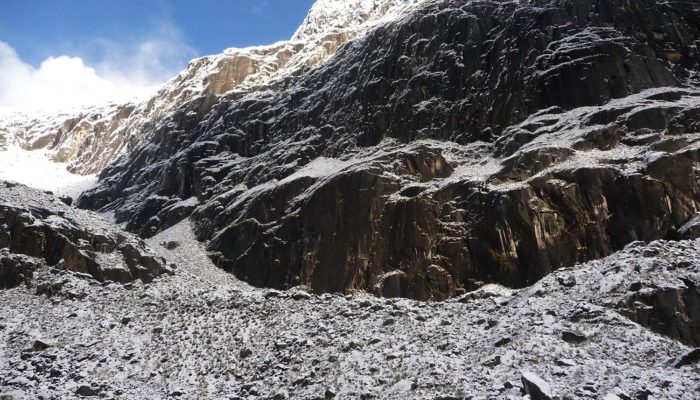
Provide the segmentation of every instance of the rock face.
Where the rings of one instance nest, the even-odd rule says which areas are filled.
[[[101,173],[101,185],[78,200],[80,207],[115,211],[115,217],[147,237],[193,213],[199,238],[207,241],[215,262],[253,285],[280,288],[303,284],[318,292],[368,290],[382,296],[404,296],[420,299],[443,299],[478,282],[498,282],[515,288],[528,285],[557,268],[605,256],[633,241],[688,237],[688,224],[700,209],[700,192],[698,183],[700,100],[696,77],[700,56],[694,44],[700,37],[700,11],[697,4],[640,0],[562,1],[490,1],[468,2],[445,0],[424,4],[402,17],[383,24],[341,47],[334,56],[310,71],[275,82],[254,92],[231,92],[216,99],[206,114],[194,112],[191,103],[162,118],[152,133]]]
[[[0,250],[0,288],[11,288],[32,277],[32,272],[44,262],[51,266],[82,274],[86,274],[99,281],[109,281],[124,283],[138,279],[147,283],[167,271],[163,259],[147,249],[143,242],[131,234],[121,232],[96,216],[70,208],[61,201],[46,194],[15,184],[0,181]]]
[[[18,286],[22,283],[31,280],[34,271],[37,267],[37,264],[30,258],[15,254],[10,253],[8,249],[4,248],[0,250],[0,289],[10,289]]]
[[[514,287],[528,285],[556,268],[602,257],[635,240],[697,238],[698,186],[698,90],[700,11],[693,3],[659,3],[651,0],[517,1],[320,0],[290,41],[248,49],[230,49],[222,54],[197,59],[146,103],[93,108],[77,115],[14,118],[0,122],[2,141],[29,148],[51,148],[56,160],[72,162],[73,172],[101,173],[101,184],[76,202],[82,207],[110,211],[132,231],[146,238],[193,215],[199,238],[207,242],[217,264],[256,286],[283,288],[303,283],[316,291],[367,290],[383,296],[406,296],[421,299],[443,299],[478,282],[498,282]]]

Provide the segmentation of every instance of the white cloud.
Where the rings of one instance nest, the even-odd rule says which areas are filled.
[[[0,111],[47,111],[64,110],[80,106],[106,103],[110,101],[123,101],[135,98],[142,98],[153,93],[164,82],[178,73],[196,53],[182,40],[178,30],[171,25],[163,23],[152,36],[131,48],[106,40],[96,40],[94,44],[100,47],[103,60],[90,67],[82,58],[64,55],[46,58],[38,67],[34,67],[23,61],[8,43],[0,41]]]
[[[252,11],[255,13],[260,13],[264,11],[264,9],[266,9],[268,5],[268,0],[255,0],[254,2],[253,0]]]

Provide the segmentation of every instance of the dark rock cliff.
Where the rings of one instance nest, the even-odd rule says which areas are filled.
[[[369,290],[384,296],[442,299],[485,282],[498,282],[517,287],[529,284],[557,268],[607,255],[633,241],[685,237],[694,230],[686,229],[700,209],[698,166],[700,159],[700,91],[695,90],[700,62],[700,6],[694,3],[635,0],[448,1],[435,1],[342,47],[334,57],[311,71],[252,94],[228,94],[216,102],[210,97],[196,97],[157,123],[156,129],[129,153],[102,172],[100,186],[79,199],[80,207],[115,210],[117,219],[142,236],[149,236],[192,214],[201,240],[210,240],[209,249],[217,263],[253,285],[281,288],[305,283],[316,291]]]
[[[148,282],[168,271],[163,259],[148,249],[142,241],[133,235],[119,230],[94,216],[74,210],[50,195],[9,182],[0,182],[0,247],[3,251],[0,255],[0,289],[14,287],[30,279],[34,270],[44,263],[59,269],[89,275],[100,282],[109,281],[125,283],[137,280]]]

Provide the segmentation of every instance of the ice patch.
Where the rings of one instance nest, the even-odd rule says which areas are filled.
[[[50,191],[59,196],[69,196],[75,199],[84,191],[95,186],[97,181],[97,175],[78,175],[70,173],[67,169],[68,163],[55,163],[49,159],[45,150],[28,151],[10,145],[6,150],[0,151],[0,180],[12,181],[42,190]]]

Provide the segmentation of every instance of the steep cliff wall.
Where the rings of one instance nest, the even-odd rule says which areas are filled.
[[[382,294],[439,299],[487,280],[521,287],[557,268],[604,256],[632,241],[670,237],[700,209],[697,175],[698,92],[694,90],[700,57],[694,44],[699,39],[700,11],[693,3],[604,0],[600,1],[433,1],[346,44],[327,62],[268,90],[253,93],[231,92],[219,98],[205,117],[184,108],[163,119],[150,138],[138,143],[129,154],[102,171],[102,185],[81,198],[81,206],[115,210],[118,221],[129,221],[128,227],[147,237],[194,212],[201,240],[211,239],[209,247],[218,263],[254,285],[280,287],[304,283],[319,291],[370,290]]]

